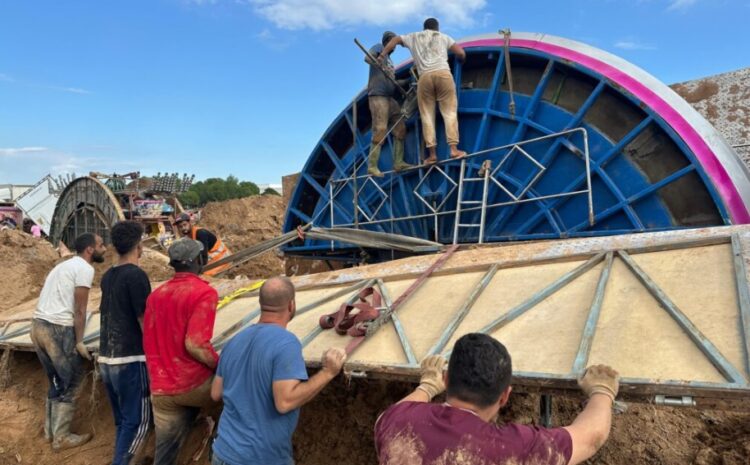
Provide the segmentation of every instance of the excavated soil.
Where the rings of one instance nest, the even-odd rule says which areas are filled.
[[[611,436],[600,452],[587,463],[615,465],[747,465],[750,454],[750,415],[709,410],[679,410],[632,403],[626,413],[615,416]],[[29,353],[13,353],[3,370],[9,377],[9,383],[0,390],[0,465],[34,464],[43,465],[104,465],[109,463],[114,432],[109,405],[102,385],[97,381],[92,395],[92,367],[88,366],[88,374],[78,398],[78,411],[73,430],[94,433],[94,439],[82,447],[54,454],[42,437],[43,400],[46,390],[46,379],[34,355]],[[374,422],[383,410],[407,394],[414,386],[409,384],[374,380],[347,380],[340,376],[309,404],[302,409],[299,425],[293,440],[295,458],[297,465],[373,465],[377,463],[372,439]],[[501,412],[500,421],[533,424],[537,421],[539,398],[536,394],[514,394],[508,407]],[[206,421],[200,419],[193,429],[181,455],[180,464],[209,465],[205,450],[197,461],[192,460],[206,434]],[[580,399],[555,397],[553,405],[553,425],[568,424],[580,410]],[[153,437],[144,450],[146,461],[153,456]],[[207,413],[216,417],[219,409]]]
[[[36,238],[19,230],[2,230],[0,234],[0,261],[2,268],[2,284],[0,284],[0,313],[36,296],[41,290],[47,273],[59,259],[59,255],[48,241]]]
[[[284,201],[281,196],[267,195],[258,195],[250,197],[219,202],[210,202],[202,210],[198,225],[207,229],[218,235],[232,252],[237,252],[243,249],[280,235],[285,209]],[[250,278],[265,278],[284,273],[284,261],[280,254],[275,251],[270,251],[228,271],[226,278],[244,275]]]

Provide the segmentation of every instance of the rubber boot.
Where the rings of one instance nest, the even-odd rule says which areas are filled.
[[[372,144],[368,159],[368,175],[376,177],[384,177],[383,173],[378,169],[378,162],[380,157],[381,147],[382,146],[378,145]]]
[[[44,435],[46,442],[52,442],[52,421],[53,423],[52,416],[52,400],[48,398],[45,403],[45,412]]]
[[[415,167],[412,165],[404,162],[404,140],[400,139],[394,139],[394,150],[393,154],[394,168],[395,171],[400,171]]]
[[[76,435],[70,432],[71,425],[75,411],[75,407],[73,403],[59,402],[52,402],[52,433],[53,439],[52,446],[53,450],[57,451],[76,447],[86,443],[92,438],[91,434]]]

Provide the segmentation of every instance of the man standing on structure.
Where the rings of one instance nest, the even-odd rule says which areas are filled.
[[[175,225],[178,229],[182,237],[187,237],[200,242],[204,245],[201,254],[203,259],[202,266],[210,264],[230,255],[229,251],[222,241],[214,234],[206,229],[197,227],[193,223],[192,219],[188,213],[181,213],[175,221]],[[213,276],[229,268],[229,264],[215,268],[208,271],[202,274]]]
[[[143,251],[141,241],[144,229],[140,223],[133,221],[120,221],[111,228],[111,239],[118,256],[118,263],[106,271],[101,280],[102,294],[100,308],[101,328],[98,361],[102,379],[108,394],[115,422],[116,432],[112,465],[128,465],[145,442],[151,423],[151,407],[148,376],[144,351],[142,327],[147,298],[152,289],[147,275],[138,265]]]
[[[175,271],[175,276],[152,292],[146,302],[143,342],[151,388],[156,437],[155,465],[175,465],[180,448],[192,423],[196,418],[201,408],[211,406],[210,391],[212,378],[218,362],[218,356],[211,343],[219,294],[208,283],[197,276],[200,270],[200,255],[203,249],[202,243],[188,238],[181,238],[173,243],[168,250],[171,265]]]
[[[219,423],[218,434],[214,444],[212,465],[241,465],[246,464],[283,465],[294,464],[291,439],[299,418],[299,408],[314,398],[340,371],[346,358],[344,350],[330,349],[324,353],[321,370],[309,379],[302,355],[302,347],[297,337],[285,328],[296,312],[294,285],[285,277],[275,277],[266,281],[260,289],[259,300],[261,311],[259,322],[236,335],[224,348],[211,391],[212,398],[217,402],[223,399],[224,407]]]
[[[91,434],[78,435],[71,433],[70,428],[75,411],[74,398],[83,376],[83,359],[91,360],[91,356],[83,342],[88,298],[94,275],[93,263],[103,263],[106,249],[100,236],[90,233],[83,233],[75,239],[76,256],[57,265],[47,276],[33,316],[30,336],[36,352],[49,380],[49,388],[46,401],[44,430],[46,441],[51,441],[53,450],[61,450],[81,445],[91,440]]]
[[[426,164],[437,162],[435,120],[435,105],[438,104],[444,122],[451,158],[459,158],[467,154],[458,149],[459,140],[456,87],[448,62],[448,51],[453,52],[461,63],[465,60],[466,55],[463,49],[449,36],[439,32],[439,24],[436,18],[428,18],[424,23],[424,30],[404,35],[393,37],[387,44],[377,59],[383,63],[398,44],[409,49],[414,60],[414,64],[419,75],[417,91],[418,104],[422,125],[424,142],[429,152],[429,157],[425,160]]]
[[[604,365],[590,366],[578,383],[588,399],[585,408],[569,426],[548,429],[517,424],[498,425],[493,422],[499,411],[508,401],[511,391],[512,368],[510,355],[501,343],[487,335],[472,333],[463,336],[457,341],[451,354],[447,374],[443,373],[445,359],[438,355],[427,357],[422,363],[423,372],[420,385],[414,392],[384,412],[375,424],[375,441],[380,464],[387,465],[410,463],[456,465],[468,463],[510,463],[548,465],[579,464],[594,455],[607,439],[611,426],[612,405],[619,389],[618,373]],[[439,404],[429,402],[446,388],[447,384],[446,402]]]
[[[413,166],[404,162],[404,142],[406,135],[406,125],[401,113],[401,106],[395,98],[398,91],[396,87],[394,66],[389,56],[385,56],[381,64],[371,63],[369,56],[364,60],[369,63],[368,96],[368,102],[372,120],[372,131],[371,146],[368,159],[368,175],[382,177],[383,173],[378,169],[378,163],[382,146],[389,128],[392,127],[393,141],[393,167],[396,172]],[[385,31],[382,37],[381,43],[374,45],[369,51],[371,57],[379,57],[384,47],[396,34],[390,31]]]

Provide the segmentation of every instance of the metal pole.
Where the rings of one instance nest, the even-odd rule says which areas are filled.
[[[433,207],[434,227],[434,240],[435,242],[439,242],[438,223],[438,215],[436,210],[437,204],[436,206],[436,202],[433,201]]]
[[[357,171],[358,167],[357,162],[357,158],[359,154],[359,150],[355,148],[353,163],[353,185],[354,189],[353,196],[353,202],[354,224],[355,229],[359,229],[358,214],[358,192]],[[353,146],[358,148],[359,147],[357,135],[358,134],[357,121],[357,97],[355,97],[352,103],[352,114],[353,122],[352,126]]]
[[[594,220],[593,200],[593,196],[591,183],[590,160],[588,142],[588,138],[587,131],[581,127],[582,131],[582,135],[584,142],[585,167],[586,171],[586,176],[588,195],[589,218],[589,222],[590,226],[594,226],[595,218]]]
[[[333,185],[330,181],[328,185],[329,187],[329,196],[330,218],[330,227],[334,229],[334,208],[333,201],[334,203],[333,192]],[[332,240],[330,246],[331,244],[331,249],[333,252],[334,248],[334,241]]]
[[[459,228],[461,212],[461,208],[463,189],[464,176],[465,172],[466,161],[462,159],[461,162],[459,178],[458,187],[457,203],[456,208],[454,226],[453,244],[457,244],[457,240]]]
[[[484,171],[483,193],[482,202],[482,206],[480,218],[479,244],[483,244],[485,226],[487,205],[488,191],[488,186],[490,171],[489,167]]]

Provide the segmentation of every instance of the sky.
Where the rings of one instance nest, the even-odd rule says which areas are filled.
[[[366,83],[368,69],[353,41],[355,37],[372,46],[387,28],[403,34],[420,29],[425,17],[439,17],[442,31],[458,38],[509,28],[517,32],[541,32],[581,41],[625,58],[669,84],[739,69],[750,66],[750,39],[747,34],[750,0],[535,0],[513,1],[462,0],[408,0],[390,1],[346,0],[0,0],[0,183],[33,183],[46,174],[139,171],[145,175],[167,172],[193,173],[199,179],[232,175],[258,183],[280,183],[281,176],[300,171],[325,129]],[[398,49],[393,57],[397,63],[407,58],[409,51]]]

